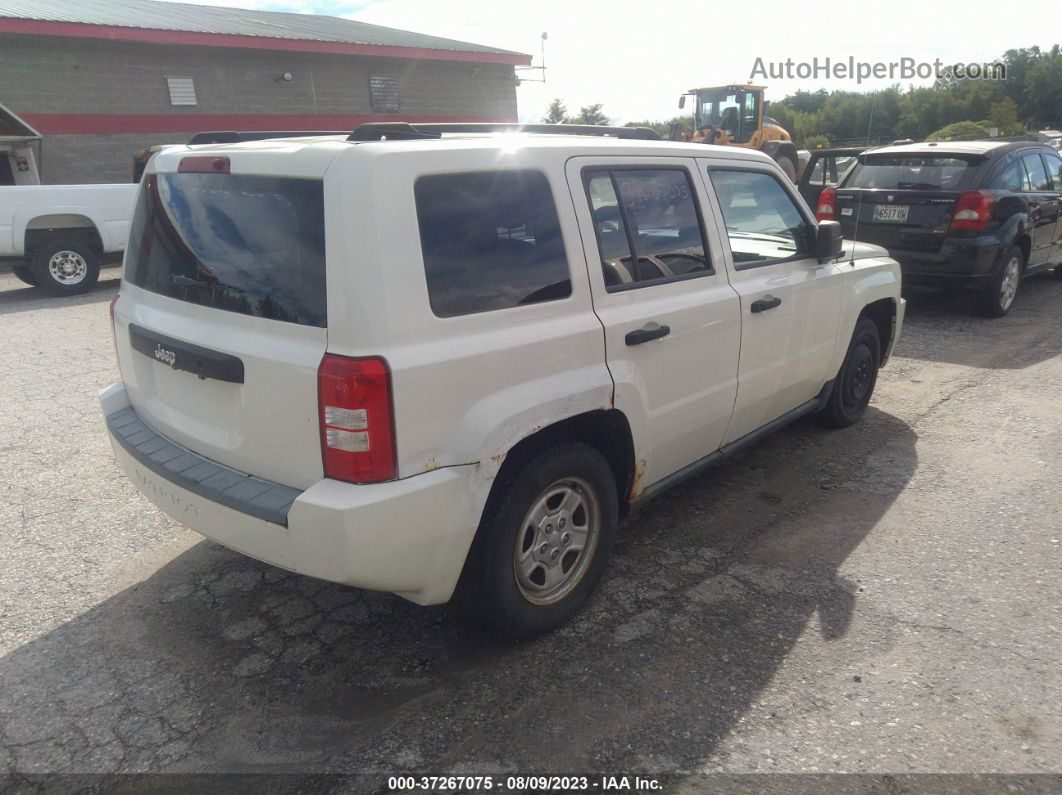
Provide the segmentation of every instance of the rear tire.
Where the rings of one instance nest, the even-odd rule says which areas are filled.
[[[31,266],[27,265],[15,265],[12,269],[15,276],[28,285],[35,286],[37,285],[37,281],[32,271]]]
[[[102,262],[101,255],[96,248],[75,237],[60,237],[48,240],[33,253],[31,273],[38,287],[51,294],[59,296],[79,294],[89,291],[97,283]]]
[[[1021,279],[1024,266],[1024,258],[1020,249],[1011,246],[1004,250],[998,272],[994,274],[988,286],[978,294],[976,302],[976,311],[985,317],[996,318],[1006,315],[1013,305]]]
[[[604,572],[618,526],[618,499],[615,479],[607,460],[594,448],[581,442],[563,442],[538,452],[508,473],[487,505],[458,588],[458,596],[466,610],[491,627],[512,637],[525,638],[549,632],[564,624],[582,607]]]
[[[863,415],[874,391],[880,360],[881,345],[877,326],[869,317],[861,317],[858,321],[844,361],[835,381],[826,405],[815,416],[816,420],[827,427],[842,428],[857,422]]]

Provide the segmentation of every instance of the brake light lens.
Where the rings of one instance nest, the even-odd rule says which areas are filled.
[[[961,194],[956,204],[951,224],[951,230],[967,230],[980,231],[986,226],[990,218],[995,202],[994,195],[988,191],[968,190]]]
[[[225,156],[185,156],[178,163],[178,173],[217,173],[226,174],[230,173],[230,159]]]
[[[393,410],[390,373],[385,361],[378,357],[352,358],[328,354],[323,358],[318,371],[319,415],[323,464],[325,477],[356,483],[370,483],[393,479],[396,473]]]
[[[815,213],[817,220],[834,220],[836,212],[836,189],[832,187],[827,187],[821,193]]]

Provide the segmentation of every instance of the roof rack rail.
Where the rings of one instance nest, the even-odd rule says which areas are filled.
[[[360,125],[351,132],[346,140],[358,142],[388,140],[439,139],[444,134],[507,132],[593,136],[646,140],[662,140],[659,133],[647,127],[621,127],[590,125],[560,124],[480,123],[418,123],[396,122],[368,122]]]
[[[248,141],[257,141],[278,138],[284,138],[335,135],[346,135],[348,131],[331,131],[310,130],[306,131],[210,131],[197,133],[188,141],[188,145],[237,143]]]

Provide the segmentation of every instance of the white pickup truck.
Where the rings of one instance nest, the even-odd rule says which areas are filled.
[[[20,258],[12,269],[20,279],[56,295],[74,294],[89,291],[97,281],[104,254],[124,250],[138,186],[134,184],[97,184],[93,185],[24,185],[0,186],[0,258]]]

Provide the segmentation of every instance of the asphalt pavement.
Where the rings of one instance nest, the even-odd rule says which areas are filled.
[[[421,608],[391,595],[359,591],[287,573],[223,548],[174,523],[138,494],[114,466],[95,392],[118,379],[107,312],[119,272],[109,267],[91,295],[47,298],[0,271],[0,747],[0,769],[12,773],[217,772],[363,773],[378,783],[395,774],[641,774],[666,777],[691,792],[703,773],[1062,773],[1060,642],[1062,497],[1062,281],[1044,277],[1023,282],[1013,313],[997,321],[976,317],[963,296],[913,296],[903,337],[862,423],[838,432],[801,422],[651,503],[624,527],[603,584],[578,620],[549,637],[517,644],[466,624],[452,606]],[[1021,778],[1034,789],[1059,780]]]

